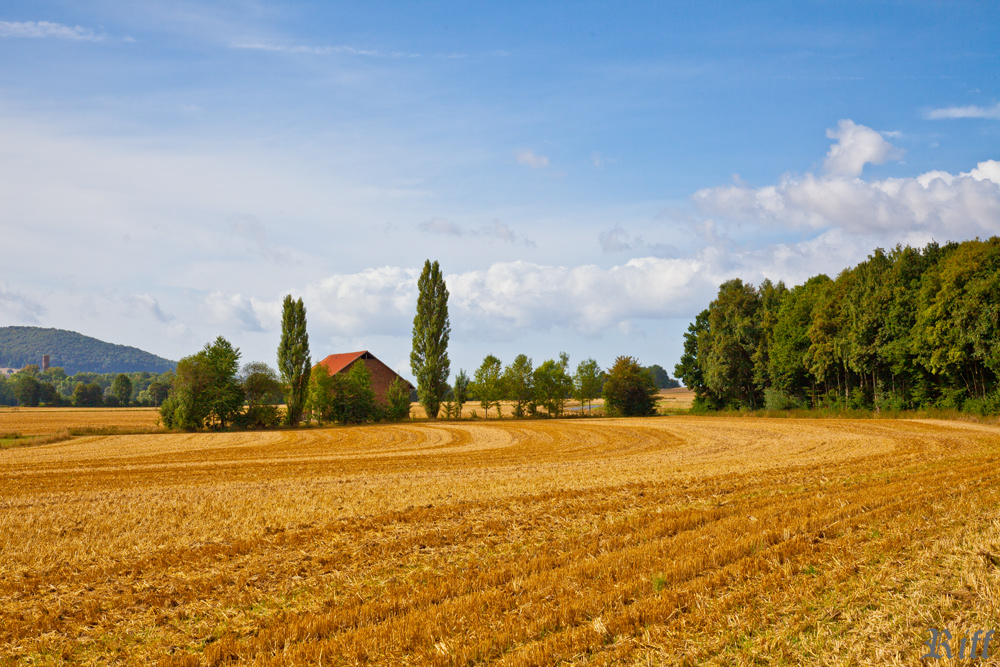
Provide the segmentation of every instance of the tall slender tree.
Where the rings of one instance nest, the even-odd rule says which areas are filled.
[[[437,261],[426,260],[418,284],[417,309],[413,324],[412,337],[411,368],[417,380],[419,401],[430,419],[436,419],[442,401],[447,391],[446,383],[450,372],[450,363],[447,353],[450,330],[447,303],[449,294]]]
[[[306,313],[302,299],[293,300],[291,295],[286,295],[283,304],[282,333],[278,351],[278,365],[281,379],[285,386],[286,404],[286,423],[293,426],[299,423],[307,396],[311,366],[311,362],[306,324]]]

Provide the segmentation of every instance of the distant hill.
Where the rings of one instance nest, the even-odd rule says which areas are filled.
[[[49,328],[13,326],[0,328],[0,367],[20,368],[28,364],[36,364],[41,366],[43,353],[50,355],[50,367],[62,367],[69,376],[79,372],[112,373],[126,373],[140,371],[160,373],[176,369],[176,362],[149,353],[137,348],[109,343],[71,331]]]

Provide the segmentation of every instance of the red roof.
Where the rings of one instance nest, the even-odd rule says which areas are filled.
[[[356,352],[336,354],[330,355],[318,363],[317,366],[322,365],[326,367],[331,375],[338,373],[359,358],[375,358],[366,350]]]

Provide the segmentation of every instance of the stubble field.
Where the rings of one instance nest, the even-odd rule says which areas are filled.
[[[49,445],[0,451],[0,664],[348,664],[425,665],[919,664],[930,627],[949,628],[954,636],[1000,626],[1000,430],[995,426],[946,422],[668,417],[630,420],[592,419],[389,425],[259,433],[87,436]]]

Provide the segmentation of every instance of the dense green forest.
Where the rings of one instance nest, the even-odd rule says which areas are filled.
[[[10,377],[0,376],[0,405],[13,406],[37,406],[41,405],[54,407],[74,405],[79,407],[118,406],[128,405],[149,406],[159,406],[167,396],[175,373],[171,371],[162,374],[140,371],[124,374],[79,372],[69,377],[61,367],[53,367],[43,372],[33,363]],[[126,393],[129,400],[123,400]],[[120,390],[124,384],[126,391]]]
[[[758,287],[735,279],[722,284],[715,299],[697,317],[685,333],[684,352],[674,374],[696,393],[696,409],[777,409],[820,407],[890,410],[935,408],[958,409],[980,414],[1000,412],[1000,237],[941,245],[933,242],[922,249],[898,246],[889,253],[877,248],[865,261],[832,279],[820,274],[793,288],[766,280]]]
[[[30,364],[41,364],[43,354],[50,354],[50,366],[60,367],[70,376],[80,372],[97,373],[130,373],[143,371],[157,374],[175,370],[176,363],[133,347],[112,344],[71,331],[49,328],[19,327],[0,327],[0,366],[19,369]]]

